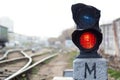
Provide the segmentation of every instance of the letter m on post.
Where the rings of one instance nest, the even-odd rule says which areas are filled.
[[[87,71],[90,76],[93,72],[94,73],[93,76],[95,80],[96,78],[96,63],[93,63],[91,70],[87,63],[85,63],[85,72],[84,77],[87,78]]]

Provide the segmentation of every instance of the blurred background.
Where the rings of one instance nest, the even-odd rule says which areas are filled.
[[[17,46],[28,46],[30,45],[35,43],[44,46],[59,45],[73,46],[71,40],[71,34],[74,30],[76,27],[76,26],[73,20],[72,20],[71,5],[77,3],[83,3],[94,6],[100,10],[101,10],[100,26],[101,26],[102,31],[105,35],[104,36],[103,44],[109,46],[105,46],[103,47],[108,48],[112,47],[112,48],[114,47],[110,45],[115,45],[113,38],[114,40],[114,34],[112,33],[116,32],[116,33],[119,38],[119,16],[120,12],[117,8],[119,7],[119,2],[118,0],[114,1],[112,0],[108,2],[102,1],[97,1],[97,2],[94,0],[91,1],[87,0],[59,0],[61,1],[55,0],[50,1],[48,0],[41,1],[37,0],[33,1],[34,0],[27,1],[29,0],[20,1],[10,0],[12,1],[4,0],[5,1],[0,1],[0,11],[1,9],[0,18],[0,25],[8,28],[8,34],[9,42],[6,44],[10,46],[16,45]],[[113,30],[113,25],[112,25],[115,20],[116,26],[116,30]],[[119,40],[116,42],[119,43]]]
[[[98,1],[94,0],[0,0],[0,38],[2,43],[0,43],[1,44],[1,48],[4,47],[15,48],[36,50],[36,52],[39,48],[41,50],[44,48],[54,49],[54,52],[68,53],[74,51],[78,54],[79,54],[79,50],[77,48],[73,43],[71,39],[71,35],[72,33],[76,28],[76,26],[72,18],[71,7],[72,4],[79,3],[83,3],[89,5],[91,5],[97,8],[101,11],[100,25],[101,31],[103,34],[103,40],[101,45],[99,49],[99,53],[105,57],[106,59],[110,59],[113,63],[109,65],[113,66],[118,72],[120,69],[119,63],[120,55],[120,19],[119,0],[111,0],[107,1],[99,0]],[[120,76],[120,73],[119,75],[116,76]]]

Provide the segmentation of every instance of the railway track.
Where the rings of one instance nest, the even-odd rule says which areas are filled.
[[[35,62],[20,72],[19,74],[9,78],[5,79],[6,80],[12,80],[10,79],[15,80],[13,79],[17,80],[19,80],[23,79],[19,76],[21,75],[27,72],[28,72],[35,67],[45,61],[49,59],[58,55],[59,54],[55,54],[49,55],[51,54],[47,54],[43,55],[38,56],[40,57],[36,56],[33,56],[33,62]],[[30,79],[25,79],[28,80]]]
[[[1,58],[0,56],[0,61],[3,60],[7,59],[11,59],[20,57],[24,57],[26,54],[19,52],[22,50],[18,49],[15,49],[11,50],[7,50]]]
[[[8,77],[12,75],[17,73],[17,71],[20,71],[24,66],[25,65],[27,64],[28,60],[27,58],[23,58],[25,59],[11,61],[2,63],[0,65],[0,80],[4,80]]]
[[[23,51],[17,50],[10,50],[6,52],[0,59],[1,60],[0,63],[0,80],[10,80],[16,77],[16,76],[21,74],[28,70],[29,70],[43,61],[48,59],[54,55],[50,56],[52,54],[48,54],[51,52],[49,51],[44,51],[40,53],[34,54],[33,54],[29,52],[29,54],[26,52],[25,54]],[[46,54],[43,54],[44,53]],[[31,64],[32,63],[34,64]]]
[[[18,73],[27,67],[32,63],[32,58],[22,51],[20,50],[10,50],[6,51],[6,52],[0,59],[1,60],[2,60],[0,63],[1,64],[0,67],[0,72],[1,72],[0,76],[0,80],[5,80],[5,78],[10,76],[18,74]],[[4,60],[5,59],[7,60]]]

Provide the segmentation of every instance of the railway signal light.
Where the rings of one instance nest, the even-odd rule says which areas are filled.
[[[79,43],[82,47],[86,49],[90,49],[94,47],[96,43],[96,37],[93,33],[89,32],[85,32],[84,34],[83,32],[79,39]]]
[[[100,14],[100,10],[99,10],[92,6],[86,5],[81,3],[77,3],[79,4],[72,5],[72,9],[73,19],[77,26],[77,29],[84,29],[93,28],[99,30],[99,22]]]
[[[101,44],[102,40],[102,34],[100,29],[99,26],[100,10],[96,9],[95,7],[87,5],[80,3],[73,5],[72,6],[73,19],[77,26],[77,29],[73,32],[72,36],[72,40],[75,45],[80,49],[80,55],[77,57],[86,58],[100,58],[100,56],[97,52],[98,49],[100,44]]]
[[[108,80],[107,73],[107,61],[98,54],[97,51],[102,41],[102,37],[101,28],[100,30],[99,26],[100,10],[92,6],[86,5],[81,3],[77,3],[79,4],[72,5],[72,9],[73,19],[77,26],[76,30],[72,33],[72,40],[74,44],[78,47],[80,51],[80,55],[73,61],[73,76],[74,80]]]
[[[86,58],[95,58],[93,57],[99,58],[100,57],[97,52],[98,49],[100,44],[102,41],[102,33],[99,32],[93,29],[86,29],[84,30],[75,30],[72,35],[72,40],[75,45],[80,49],[80,55],[77,57],[79,57],[83,58],[81,57]]]

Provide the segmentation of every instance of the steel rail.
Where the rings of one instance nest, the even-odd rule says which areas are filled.
[[[3,57],[0,58],[0,61],[6,58],[7,58],[8,54],[10,54],[10,52],[14,52],[21,51],[20,49],[15,49],[11,50],[7,50],[3,56]]]
[[[41,63],[49,59],[58,55],[58,53],[56,54],[54,54],[50,56],[46,57],[39,61],[38,61],[35,63],[31,65],[25,69],[20,72],[18,72],[20,73],[16,75],[8,79],[8,78],[4,80],[9,80],[14,78],[19,75],[31,69]]]
[[[6,52],[5,53],[3,56],[3,57],[0,58],[0,61],[6,58],[8,54],[9,53],[15,50],[9,50]]]
[[[29,61],[28,62],[25,66],[20,69],[15,73],[5,79],[5,80],[9,80],[13,78],[17,75],[21,73],[19,72],[21,72],[26,68],[32,63],[32,58],[22,51],[19,51],[27,58],[28,58]]]
[[[26,57],[20,57],[18,58],[11,59],[7,60],[4,60],[0,61],[0,64],[3,63],[14,61],[19,60],[26,59]],[[44,52],[42,53],[30,55],[31,58],[36,56],[40,56],[40,55],[44,54]]]
[[[0,61],[0,64],[10,62],[19,60],[26,59],[26,57],[19,57],[21,58],[17,58],[6,60]]]
[[[43,60],[38,61],[35,63],[31,65],[24,70],[22,72],[26,71],[34,67],[48,59],[49,59],[58,55],[59,54],[54,54],[52,55],[47,57],[42,59]]]

